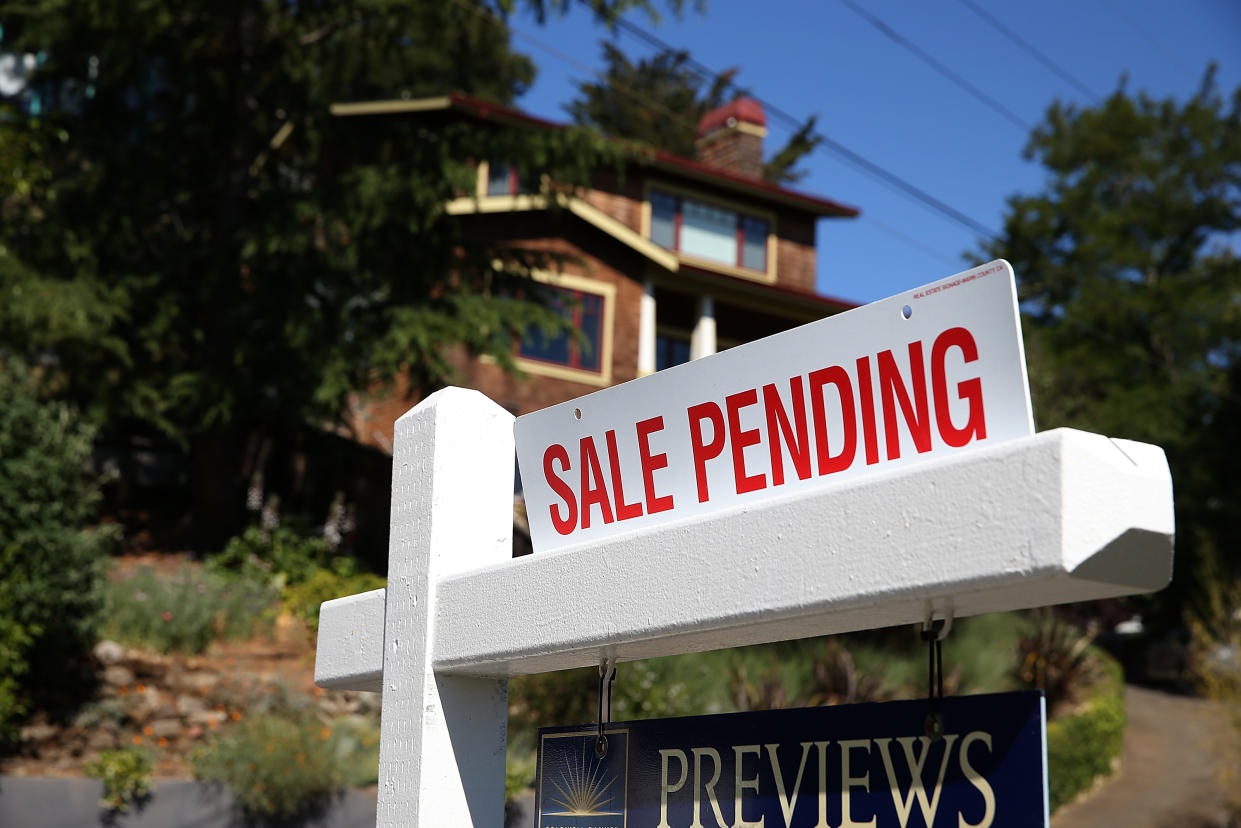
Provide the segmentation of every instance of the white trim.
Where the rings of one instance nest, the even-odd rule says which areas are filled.
[[[376,115],[383,114],[406,113],[445,109],[451,105],[451,99],[446,96],[406,100],[388,100],[340,103],[334,103],[329,106],[329,113],[335,116]]]

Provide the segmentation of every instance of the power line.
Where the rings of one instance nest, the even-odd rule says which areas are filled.
[[[820,136],[826,148],[841,155],[846,162],[911,196],[993,241],[999,242],[999,235],[883,168],[825,136]],[[480,14],[513,35],[519,36],[552,55],[601,80],[608,81],[602,72],[585,67],[582,63],[526,33],[516,30],[495,15],[468,5],[466,0],[452,0],[459,5]],[[867,214],[861,218],[881,231],[952,267],[961,266],[959,262]],[[673,46],[620,17],[615,24],[656,48],[677,51]],[[690,120],[631,89],[611,83],[613,87],[649,106],[663,111],[684,124]],[[795,129],[800,128],[801,122],[793,116],[759,97],[753,96],[763,105],[765,110]],[[1118,348],[1123,343],[1077,323],[1082,334]],[[688,63],[706,78],[717,78],[721,75],[691,57]],[[1152,355],[1143,355],[1144,360],[1157,369],[1165,367]],[[1241,399],[1231,393],[1224,393],[1225,398],[1236,400]]]
[[[840,157],[852,166],[870,176],[877,179],[975,233],[996,241],[999,234],[894,173],[820,132],[821,146]],[[672,45],[621,17],[615,22],[618,28],[635,36],[656,49],[678,51]],[[764,98],[753,95],[762,105],[766,113],[795,131],[802,126],[802,121]],[[714,80],[722,75],[691,57],[688,62],[703,78]]]
[[[1045,67],[1072,85],[1096,104],[1100,103],[1100,99],[1092,90],[1066,70],[1046,56],[1030,43],[971,0],[960,0],[961,3],[1040,63]]]
[[[850,165],[890,186],[966,228],[993,241],[997,240],[999,234],[867,158],[824,135],[819,135],[822,146],[840,157]],[[515,28],[487,10],[470,4],[465,0],[452,1],[503,28],[511,35],[522,38],[538,48],[585,73],[607,82],[618,91],[696,130],[698,125],[684,116],[621,84],[610,82],[601,72],[591,69],[572,57],[532,36]],[[617,25],[641,37],[650,44],[662,49],[673,50],[673,46],[623,20],[617,20]],[[760,98],[755,98],[762,103],[766,112],[797,130],[802,123],[791,114]],[[929,248],[877,221],[875,226],[904,242],[925,251]],[[690,63],[697,70],[713,78],[721,75],[691,58]],[[949,261],[945,255],[935,251],[934,256],[942,261]]]
[[[949,256],[911,236],[880,221],[869,214],[863,213],[861,218],[883,232],[899,240],[909,246],[951,267],[958,268],[962,265],[959,261],[954,260]]]
[[[1028,132],[1033,130],[1033,125],[1026,121],[963,77],[953,71],[909,40],[898,33],[881,20],[850,0],[840,0],[844,5],[868,22],[899,45],[911,52],[942,75],[970,94],[986,106],[1018,127]]]
[[[1117,17],[1143,38],[1151,46],[1188,75],[1194,75],[1194,70],[1189,67],[1170,49],[1165,46],[1132,18],[1129,14],[1125,12],[1122,6],[1109,0],[1103,0],[1103,4]]]

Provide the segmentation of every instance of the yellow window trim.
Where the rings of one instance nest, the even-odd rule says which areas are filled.
[[[643,200],[640,213],[640,223],[641,237],[662,251],[675,256],[678,261],[695,267],[764,283],[774,283],[777,279],[777,220],[774,212],[731,200],[703,194],[699,191],[661,182],[652,184],[649,179],[644,184]],[[769,229],[766,244],[767,271],[758,271],[694,256],[677,251],[669,251],[650,242],[652,215],[650,195],[652,189],[706,203],[765,220]]]
[[[531,270],[532,279],[543,283],[600,296],[605,300],[600,341],[600,372],[553,364],[516,355],[517,365],[527,373],[602,387],[612,385],[612,368],[616,285],[581,276],[538,270]]]

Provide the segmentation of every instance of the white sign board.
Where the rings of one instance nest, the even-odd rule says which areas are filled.
[[[1033,424],[1013,273],[1009,263],[999,260],[928,285],[696,361],[517,418],[515,436],[534,551],[543,552],[743,505],[959,451],[1033,434]]]

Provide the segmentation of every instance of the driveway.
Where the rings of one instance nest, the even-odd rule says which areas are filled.
[[[1221,711],[1212,702],[1129,685],[1126,689],[1126,706],[1129,720],[1120,771],[1095,791],[1061,809],[1052,819],[1052,828],[1174,828],[1204,828],[1228,825],[1228,787],[1221,774],[1230,750],[1234,786],[1238,785],[1236,773],[1240,770],[1235,735]]]

